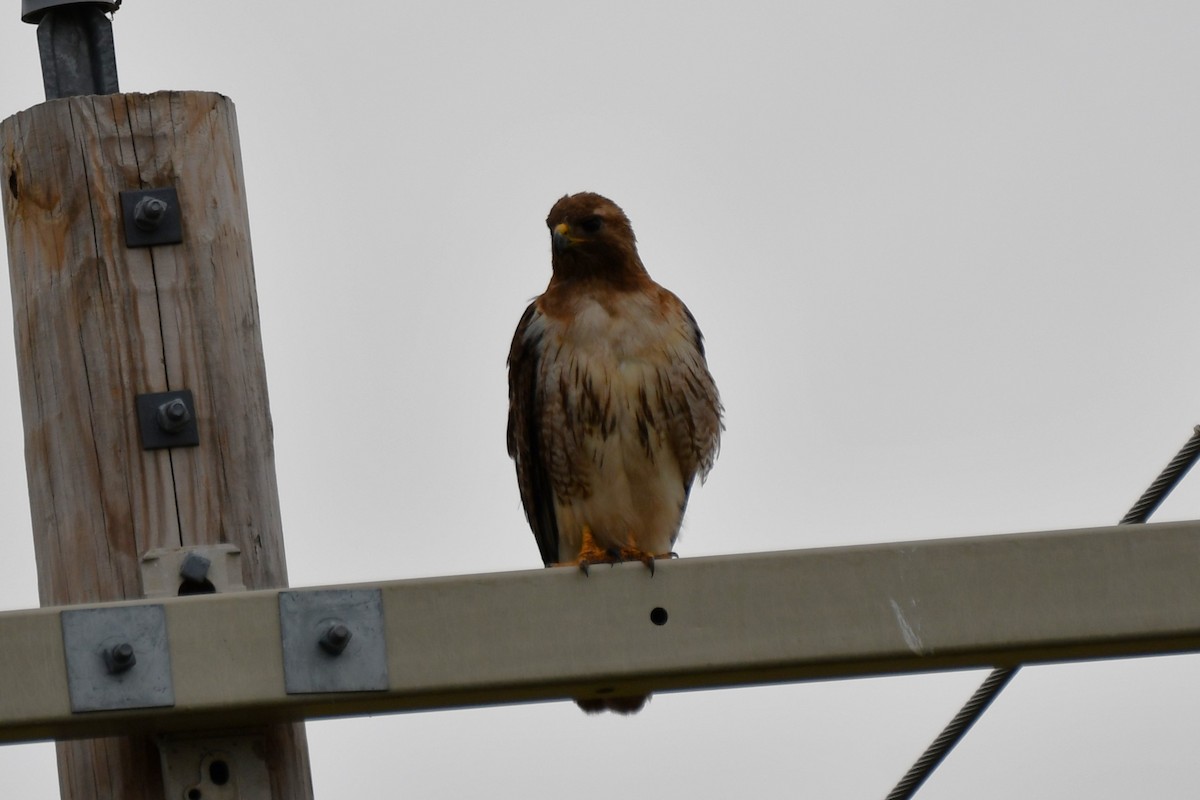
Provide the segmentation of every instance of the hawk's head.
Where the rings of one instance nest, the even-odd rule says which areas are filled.
[[[546,220],[552,239],[552,262],[555,275],[562,278],[618,278],[644,274],[645,270],[638,257],[635,237],[629,220],[621,208],[609,199],[590,191],[562,197],[552,208]]]

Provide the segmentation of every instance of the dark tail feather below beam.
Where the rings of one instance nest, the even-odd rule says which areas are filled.
[[[576,704],[584,711],[589,714],[599,713],[609,711],[624,715],[634,714],[641,710],[650,698],[650,694],[649,695],[635,696],[600,698],[576,699]]]

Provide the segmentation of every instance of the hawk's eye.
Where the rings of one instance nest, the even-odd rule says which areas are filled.
[[[581,220],[580,225],[583,231],[593,234],[598,232],[601,228],[602,222],[600,216],[590,216]]]

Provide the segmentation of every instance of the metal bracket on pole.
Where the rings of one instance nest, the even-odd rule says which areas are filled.
[[[61,611],[61,620],[71,711],[75,713],[85,712],[173,706],[175,702],[164,609],[160,604]]]
[[[255,736],[229,737],[179,736],[164,736],[157,739],[164,782],[164,798],[190,800],[272,800],[269,772],[263,755],[266,751],[265,738]]]
[[[264,736],[231,732],[223,736],[215,736],[210,733],[176,734],[157,737],[166,798],[190,800],[272,800]],[[241,551],[231,543],[177,548],[158,548],[147,551],[141,559],[142,595],[155,598],[200,594],[244,592],[240,561]]]
[[[157,548],[147,551],[141,558],[142,596],[149,598],[171,597],[187,595],[244,591],[240,561],[241,551],[231,543],[181,548]]]
[[[286,693],[291,694],[342,692],[382,691],[388,689],[388,673],[381,593],[379,589],[349,589],[345,590],[286,591],[279,594],[279,606]]]
[[[22,0],[22,20],[38,26],[39,49],[46,99],[50,100],[79,95],[105,95],[119,92],[116,61],[111,22],[104,14],[116,12],[121,0],[86,1],[74,0]]]

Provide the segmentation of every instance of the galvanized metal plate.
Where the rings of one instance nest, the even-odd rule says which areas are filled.
[[[342,692],[381,691],[389,688],[381,593],[378,589],[286,591],[279,594],[279,605],[286,693],[291,694]]]
[[[71,709],[75,713],[93,711],[174,706],[175,702],[164,608],[160,605],[66,610],[60,613]],[[124,663],[114,663],[114,651],[128,645],[124,652],[133,656]]]
[[[181,212],[177,191],[174,187],[153,189],[121,191],[120,196],[127,247],[133,248],[181,243],[183,239]]]

